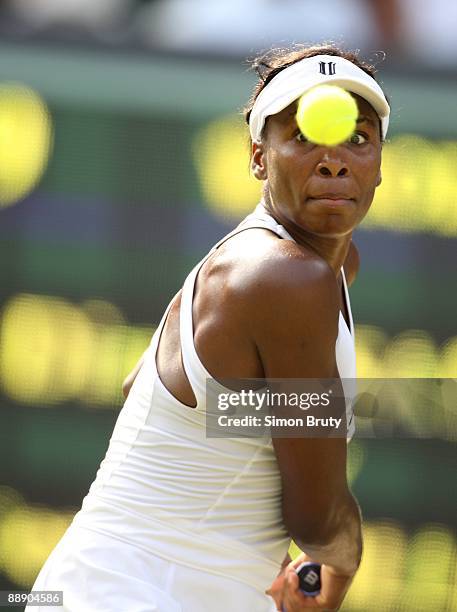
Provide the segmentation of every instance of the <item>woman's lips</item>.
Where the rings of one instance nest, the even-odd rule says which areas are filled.
[[[335,195],[323,195],[321,196],[311,197],[308,199],[312,202],[320,203],[329,206],[333,207],[337,207],[347,205],[354,202],[354,199],[343,196]]]

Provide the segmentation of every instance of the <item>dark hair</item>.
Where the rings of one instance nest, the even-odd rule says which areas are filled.
[[[255,87],[248,103],[243,110],[243,112],[246,122],[249,123],[250,115],[255,102],[259,94],[264,88],[279,72],[303,59],[313,57],[317,55],[328,55],[341,57],[350,61],[373,78],[375,78],[376,70],[375,66],[359,59],[357,51],[350,51],[344,50],[332,44],[323,44],[314,46],[294,45],[293,47],[284,49],[273,49],[258,57],[249,62],[258,75],[259,79]]]

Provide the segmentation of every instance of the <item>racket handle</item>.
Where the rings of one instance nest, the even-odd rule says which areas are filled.
[[[298,566],[295,570],[299,578],[299,588],[306,596],[313,597],[319,595],[321,588],[321,568],[320,564],[309,562],[305,562]]]
[[[298,566],[295,570],[299,578],[299,587],[305,596],[312,597],[316,596],[320,593],[321,587],[321,568],[320,564],[309,562],[304,562]],[[283,605],[283,612],[286,612],[286,610]]]

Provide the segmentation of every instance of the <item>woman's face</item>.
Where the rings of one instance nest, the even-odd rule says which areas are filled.
[[[346,142],[335,147],[318,146],[306,141],[298,128],[295,117],[297,103],[295,102],[276,115],[269,117],[262,143],[253,143],[252,167],[255,177],[266,181],[267,195],[273,209],[281,217],[315,235],[334,237],[347,235],[361,222],[371,205],[376,187],[380,184],[381,144],[379,118],[369,103],[355,95],[359,110],[359,117],[355,134]]]

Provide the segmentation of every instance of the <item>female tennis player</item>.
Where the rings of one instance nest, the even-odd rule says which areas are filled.
[[[79,512],[41,570],[33,589],[63,591],[63,610],[74,612],[222,612],[324,609],[338,610],[359,566],[362,548],[360,511],[346,481],[346,438],[212,438],[205,435],[206,379],[293,378],[355,378],[354,328],[347,289],[357,273],[358,257],[351,235],[368,211],[380,179],[381,148],[388,128],[389,105],[370,68],[354,55],[333,47],[311,47],[273,53],[257,63],[260,78],[246,112],[252,143],[252,172],[263,184],[263,200],[235,230],[220,241],[192,271],[166,311],[147,351],[125,383],[126,402],[119,416],[106,455]],[[354,94],[359,110],[357,129],[347,142],[332,148],[311,144],[302,136],[295,119],[297,99],[310,88],[323,83],[338,84]],[[321,594],[307,598],[299,589],[294,567],[305,559],[322,564]],[[305,553],[291,566],[287,554],[291,537]]]

